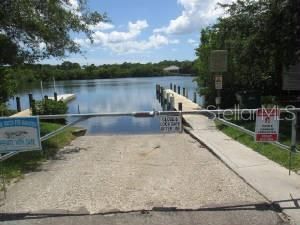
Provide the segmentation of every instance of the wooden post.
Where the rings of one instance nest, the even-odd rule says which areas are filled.
[[[180,94],[180,86],[178,86],[178,94]]]
[[[44,97],[45,100],[48,100],[48,96],[46,94]]]
[[[160,99],[160,85],[157,84],[156,87],[156,96],[159,101]]]
[[[16,97],[17,111],[20,112],[21,112],[21,108],[20,97]]]
[[[57,94],[58,93],[54,92],[54,100],[57,101]]]
[[[168,101],[166,92],[164,89],[164,93],[163,97],[164,95],[163,100],[164,98],[163,102],[164,100],[164,110],[168,110]]]
[[[173,88],[173,86],[171,82],[170,84],[170,90],[174,89]]]
[[[164,88],[162,87],[160,87],[160,101],[162,105],[164,103],[163,98]]]
[[[176,85],[174,83],[174,91],[176,94]]]
[[[170,97],[170,110],[173,111],[175,107],[175,100],[173,95],[171,96]]]
[[[188,98],[188,88],[186,88],[186,96],[184,97]]]
[[[170,106],[170,93],[167,93],[166,99],[167,105],[167,110],[169,111],[171,107]]]
[[[30,94],[28,94],[29,100],[29,107],[32,108],[32,104],[33,96],[30,92]]]
[[[35,101],[33,98],[31,103],[32,105],[32,115],[36,115],[36,110]]]
[[[197,94],[198,93],[194,92],[194,98],[193,99],[194,103],[197,103]]]
[[[185,98],[186,95],[186,91],[184,87],[183,89],[183,95]]]
[[[178,104],[178,111],[182,111],[183,107],[183,105],[180,101]]]

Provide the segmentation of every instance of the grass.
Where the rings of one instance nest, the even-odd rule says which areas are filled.
[[[269,159],[285,167],[285,168],[289,168],[289,151],[284,150],[278,147],[268,143],[259,143],[255,142],[253,137],[242,132],[234,128],[225,125],[218,121],[216,121],[217,128],[230,137],[239,142],[243,144],[257,152],[263,155]],[[291,125],[289,121],[280,121],[280,142],[290,146],[290,141]],[[254,132],[255,126],[255,121],[230,121]],[[292,153],[292,162],[291,169],[294,171],[298,171],[300,168],[300,154],[296,154]]]
[[[51,158],[56,154],[59,149],[68,144],[76,137],[71,132],[76,128],[68,128],[58,135],[51,138],[43,142],[42,141],[43,151],[39,151],[23,152],[17,155],[2,162],[1,168],[1,172],[3,175],[6,182],[9,182],[13,179],[18,179],[22,178],[25,173],[37,170],[41,163]],[[41,136],[51,132],[61,127],[61,124],[49,123],[41,122]],[[1,183],[0,188],[1,190]]]

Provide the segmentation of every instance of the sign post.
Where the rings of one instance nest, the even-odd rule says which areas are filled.
[[[181,133],[182,131],[182,118],[181,113],[178,115],[160,115],[160,131],[163,133]]]
[[[255,137],[255,141],[258,142],[277,142],[279,138],[279,126],[280,114],[280,110],[276,108],[271,109],[267,109],[263,108],[262,109],[258,109],[256,112],[256,118]]]
[[[218,90],[222,90],[223,86],[223,76],[221,75],[216,75],[215,78],[215,89]]]
[[[218,73],[222,75],[215,75],[215,88],[217,91],[216,104],[218,108],[220,108],[221,102],[221,91],[223,88],[223,80],[222,73],[227,72],[228,68],[228,64],[227,60],[228,56],[228,51],[226,50],[213,50],[212,52],[211,50],[210,57],[209,68],[211,73]]]
[[[38,117],[10,117],[8,118],[0,118],[0,153],[18,152],[38,150],[41,150],[40,131],[39,121]]]

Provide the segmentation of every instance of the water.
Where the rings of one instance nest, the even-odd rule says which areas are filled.
[[[194,77],[185,77],[173,76],[171,77],[139,78],[107,79],[91,80],[56,81],[56,90],[58,94],[63,94],[72,93],[76,95],[76,99],[72,101],[68,104],[69,108],[68,113],[78,113],[78,106],[81,113],[101,113],[124,112],[162,110],[156,98],[155,85],[159,84],[167,88],[172,83],[188,89],[190,98],[194,97],[192,92],[196,91],[197,86],[196,82],[193,82]],[[95,118],[91,118],[77,125],[88,129],[87,133],[91,135],[100,133],[113,134],[140,133],[154,133],[159,132],[159,123],[158,118],[140,118],[126,117],[102,118],[99,117]],[[17,94],[21,99],[21,106],[23,110],[29,107],[28,97],[28,93],[32,93],[35,99],[41,99],[42,95],[40,85],[38,84],[30,87],[28,86]],[[43,83],[43,95],[53,96],[54,91],[53,82]],[[9,104],[9,108],[16,108],[15,99],[10,99]],[[198,95],[198,103],[201,104],[201,99]]]

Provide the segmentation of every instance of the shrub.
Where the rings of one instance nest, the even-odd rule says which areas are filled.
[[[36,101],[34,107],[33,105],[32,114],[35,115],[49,115],[66,114],[68,110],[68,108],[67,104],[62,101],[58,101],[47,99],[40,101]],[[57,120],[50,120],[47,122],[64,123],[65,123],[65,119],[61,119]]]

